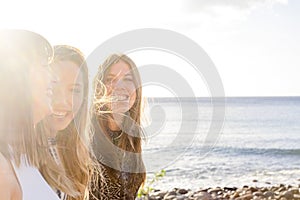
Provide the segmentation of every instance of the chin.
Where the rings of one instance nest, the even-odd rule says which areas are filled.
[[[50,122],[52,125],[52,129],[55,131],[61,131],[67,128],[69,124],[70,124],[72,120],[68,120],[64,119],[66,120],[54,119],[52,118],[51,122]]]
[[[56,125],[56,127],[55,125],[53,129],[56,131],[61,131],[67,128],[68,125]]]
[[[113,105],[112,110],[114,113],[124,113],[128,111],[130,110],[128,109],[130,109],[128,104],[126,105],[119,103],[120,104]]]
[[[113,113],[124,114],[130,110],[128,108],[124,109],[119,109],[121,108],[117,109],[116,109],[112,111]]]

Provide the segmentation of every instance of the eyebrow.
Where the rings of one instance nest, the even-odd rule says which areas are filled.
[[[112,77],[120,75],[118,74],[120,73],[116,74],[113,74],[111,73],[106,76],[108,77]],[[124,75],[126,76],[124,77],[133,76],[132,73],[128,73]]]
[[[76,83],[74,84],[70,84],[70,86],[73,86],[77,87],[78,86],[82,86],[84,84]]]

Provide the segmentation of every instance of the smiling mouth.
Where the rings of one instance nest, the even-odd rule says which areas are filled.
[[[67,112],[53,111],[52,116],[56,118],[62,118],[66,117],[67,113]]]
[[[129,96],[127,95],[114,95],[116,96],[111,96],[113,102],[116,101],[128,101],[129,100]]]

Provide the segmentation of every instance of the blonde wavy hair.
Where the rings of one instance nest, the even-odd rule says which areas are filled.
[[[1,57],[0,62],[0,78],[1,82],[0,86],[1,90],[0,99],[0,152],[9,160],[13,159],[18,167],[21,162],[21,157],[25,155],[27,164],[39,168],[41,164],[46,162],[48,151],[40,147],[46,146],[44,135],[39,134],[35,129],[33,114],[34,108],[29,77],[29,70],[38,65],[48,66],[51,62],[53,57],[53,51],[52,47],[46,39],[40,35],[26,30],[2,30],[0,33],[0,53]]]
[[[67,200],[77,200],[88,199],[89,191],[93,185],[95,188],[97,182],[95,174],[99,174],[97,163],[90,148],[90,135],[86,133],[87,114],[88,94],[88,68],[83,55],[79,50],[73,47],[65,45],[54,46],[54,56],[53,63],[61,61],[72,61],[80,67],[80,72],[82,73],[84,89],[84,97],[83,102],[77,114],[68,126],[64,130],[58,131],[56,138],[59,156],[61,160],[61,164],[57,165],[52,157],[49,161],[48,159],[47,165],[41,165],[40,170],[47,181],[51,186],[62,191],[68,195]]]

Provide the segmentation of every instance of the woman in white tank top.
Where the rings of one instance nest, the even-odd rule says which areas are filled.
[[[80,200],[88,197],[88,191],[91,180],[91,174],[97,174],[96,165],[90,155],[87,138],[83,138],[86,118],[88,85],[86,64],[82,60],[70,62],[77,67],[75,84],[66,90],[74,101],[74,96],[79,95],[81,100],[77,102],[77,110],[68,109],[64,111],[60,106],[52,113],[51,109],[53,90],[60,91],[60,86],[55,86],[54,81],[58,82],[49,71],[49,66],[53,58],[53,49],[46,39],[35,33],[23,30],[8,30],[0,32],[0,117],[0,200]],[[53,129],[53,125],[58,125],[51,120],[59,118],[58,123],[64,116],[68,119],[65,127]],[[72,48],[62,48],[74,54],[80,52]],[[63,101],[70,99],[59,95],[55,97],[64,97]],[[50,115],[50,117],[43,121],[45,117]],[[85,67],[78,67],[84,63]]]
[[[1,200],[77,200],[86,198],[88,194],[87,190],[91,178],[90,173],[94,173],[94,166],[84,139],[79,137],[84,135],[87,105],[86,99],[88,90],[87,67],[79,68],[84,60],[79,60],[80,64],[76,63],[75,71],[65,72],[69,77],[71,72],[75,73],[74,77],[76,83],[67,88],[68,94],[73,98],[73,94],[80,95],[76,111],[69,110],[61,112],[63,107],[57,107],[52,116],[61,118],[63,114],[67,116],[66,127],[62,127],[53,131],[53,123],[49,123],[51,118],[43,119],[52,113],[51,109],[53,90],[56,92],[61,90],[61,85],[54,87],[53,81],[60,82],[50,73],[49,66],[53,59],[53,49],[46,39],[35,33],[23,30],[5,30],[0,32],[0,129],[0,194]],[[71,53],[77,53],[73,47]],[[77,115],[80,119],[76,121]],[[56,99],[60,96],[56,94]],[[80,125],[76,126],[77,121]],[[55,133],[54,137],[51,133]]]
[[[1,200],[38,200],[42,199],[53,200],[57,200],[58,198],[38,171],[40,164],[46,159],[43,159],[43,151],[39,151],[39,146],[43,145],[43,135],[37,135],[35,129],[35,125],[42,119],[51,112],[50,108],[52,89],[53,76],[49,71],[49,64],[52,59],[53,53],[52,47],[45,38],[33,32],[22,30],[2,30],[0,33],[0,78],[1,82],[0,87],[1,96],[0,101],[0,194]]]
[[[26,163],[22,159],[19,167],[16,167],[13,163],[13,167],[22,191],[23,200],[39,200],[37,199],[46,200],[59,200],[58,196],[45,180],[37,168],[26,165]]]

